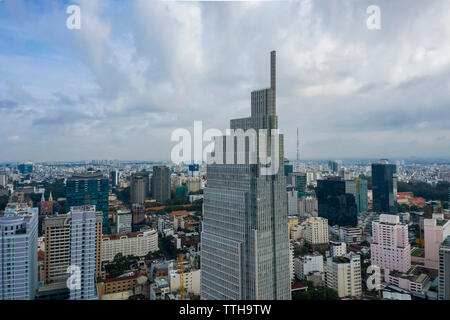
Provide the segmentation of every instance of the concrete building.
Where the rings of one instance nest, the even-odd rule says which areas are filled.
[[[130,200],[132,204],[144,204],[147,197],[149,193],[149,172],[139,172],[131,174],[130,187]]]
[[[287,192],[287,196],[288,214],[291,215],[298,215],[298,192],[293,188],[288,188]]]
[[[450,236],[447,236],[440,246],[439,251],[439,278],[438,299],[441,300],[450,300]]]
[[[317,216],[318,214],[318,202],[316,197],[310,196],[305,196],[307,197],[302,197],[298,199],[298,213],[301,217],[310,216]]]
[[[129,233],[132,232],[132,214],[130,210],[118,210],[116,216],[116,233],[119,234]]]
[[[169,167],[165,166],[153,166],[153,172],[151,188],[152,197],[158,202],[163,204],[171,198],[171,184],[170,171]]]
[[[396,215],[381,214],[379,220],[372,222],[371,263],[377,266],[384,270],[397,271],[404,273],[410,269],[411,265],[411,250],[408,238],[408,225],[400,223],[399,217]]]
[[[361,228],[348,226],[343,226],[345,227],[340,227],[339,232],[340,240],[344,242],[349,245],[360,244],[362,240],[362,232]]]
[[[101,271],[101,245],[100,241],[102,226],[102,214],[96,214],[96,206],[87,205],[87,206],[72,207],[70,213],[71,235],[70,251],[71,253],[70,265],[78,268],[81,282],[81,287],[75,287],[70,289],[70,300],[94,300],[98,299],[96,284],[97,277]]]
[[[183,272],[185,294],[189,294],[188,293],[200,296],[201,292],[201,270],[193,268],[187,260],[184,264],[184,274]],[[168,273],[168,277],[170,292],[174,293],[180,291],[180,272],[178,263],[173,263],[169,268]]]
[[[311,217],[302,223],[302,225],[304,228],[303,235],[303,239],[304,237],[306,243],[310,245],[313,249],[321,247],[325,247],[328,246],[329,239],[328,226],[328,220],[324,218],[318,217]]]
[[[201,242],[202,300],[291,300],[291,284],[289,266],[289,239],[287,219],[286,179],[284,173],[284,153],[283,136],[274,134],[270,139],[261,139],[257,133],[247,143],[241,143],[236,152],[229,147],[230,136],[215,137],[215,152],[209,155],[207,170],[208,179],[204,194],[204,209]],[[276,55],[274,50],[271,54],[271,88],[251,92],[251,117],[231,120],[230,126],[232,130],[240,130],[246,132],[273,133],[278,127],[278,119],[276,113]],[[268,162],[269,150],[271,154],[271,170],[263,163]],[[258,158],[256,150],[260,150]]]
[[[424,219],[424,223],[425,257],[425,267],[437,270],[439,269],[439,247],[444,240],[450,235],[450,220],[445,220],[443,214],[433,214],[432,219]]]
[[[186,184],[188,188],[188,192],[196,192],[200,191],[202,184],[201,178],[195,177],[190,177],[189,179],[188,177]]]
[[[117,254],[120,253],[125,256],[132,255],[142,257],[146,255],[150,252],[154,252],[159,250],[158,245],[158,235],[156,230],[152,229],[144,231],[117,235],[104,235],[102,242],[102,261],[112,261]]]
[[[330,254],[332,257],[336,257],[345,256],[347,253],[347,246],[345,242],[332,242],[334,241],[330,242]]]
[[[360,256],[356,254],[351,253],[341,257],[328,257],[325,269],[326,277],[326,285],[331,288],[336,289],[340,298],[360,296],[362,292],[361,267]]]
[[[10,203],[5,209],[5,213],[0,216],[0,300],[34,300],[38,285],[38,244],[37,240],[38,236],[38,208],[31,208],[24,204]]]
[[[44,221],[45,261],[44,259],[44,280],[46,284],[64,281],[68,278],[67,270],[70,264],[70,224],[69,215],[57,215],[59,216],[46,217]]]
[[[324,271],[323,256],[318,254],[313,255],[308,255],[300,257],[295,259],[295,276],[300,280],[305,279],[309,275],[316,273],[323,273]]]

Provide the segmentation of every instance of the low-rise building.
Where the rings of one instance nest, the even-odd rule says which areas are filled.
[[[158,235],[156,230],[152,229],[148,229],[140,232],[116,235],[104,235],[102,241],[102,261],[112,261],[119,252],[125,256],[130,255],[141,257],[146,255],[150,252],[154,252],[159,250],[158,245]]]

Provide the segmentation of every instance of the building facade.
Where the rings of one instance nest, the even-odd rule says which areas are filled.
[[[348,255],[340,257],[328,257],[326,267],[326,284],[327,286],[336,290],[340,298],[360,296],[362,293],[361,266],[360,257],[359,255],[350,253]]]
[[[328,220],[324,218],[318,217],[311,217],[302,223],[302,225],[304,228],[303,235],[303,239],[304,237],[306,243],[310,245],[313,249],[324,246],[327,246],[329,241]]]
[[[158,202],[163,204],[164,203],[171,198],[171,191],[170,193],[171,186],[170,171],[169,167],[165,166],[154,166],[153,169],[152,184],[151,188],[152,196]]]
[[[373,203],[373,210],[380,213],[397,213],[397,188],[396,169],[396,165],[392,164],[384,163],[373,163],[372,166],[372,181]]]
[[[447,236],[440,246],[439,251],[439,277],[438,298],[440,300],[450,300],[450,236]]]
[[[132,204],[144,204],[147,197],[149,193],[149,172],[139,172],[131,174],[130,189],[130,200]]]
[[[291,299],[291,286],[289,264],[289,241],[287,215],[286,178],[284,174],[284,156],[283,135],[277,134],[278,122],[276,111],[276,54],[271,52],[271,85],[269,89],[258,90],[251,93],[251,117],[232,120],[230,126],[232,130],[242,129],[241,133],[250,135],[240,141],[240,147],[230,148],[234,141],[230,136],[215,137],[215,149],[208,160],[207,171],[208,180],[204,195],[204,214],[201,241],[201,270],[202,274],[201,295],[202,300],[218,299],[223,300],[282,300]],[[264,139],[255,133],[265,134],[272,138]],[[268,165],[267,157],[270,152],[272,161]],[[260,152],[260,158],[255,157]]]

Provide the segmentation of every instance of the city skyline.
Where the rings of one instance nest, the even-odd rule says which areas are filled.
[[[0,154],[0,162],[33,161],[77,161],[85,159],[147,159],[155,161],[168,161],[174,143],[169,140],[171,132],[180,127],[191,131],[195,120],[202,120],[205,128],[226,128],[226,119],[244,117],[249,106],[247,93],[267,83],[267,76],[261,68],[267,52],[275,48],[279,56],[279,108],[280,126],[284,128],[286,157],[296,159],[296,129],[300,134],[300,159],[389,158],[432,157],[449,159],[450,133],[445,120],[448,119],[450,50],[445,40],[450,34],[447,22],[450,3],[438,0],[432,4],[379,1],[382,25],[380,30],[368,30],[366,26],[368,1],[343,1],[332,3],[317,1],[226,3],[199,3],[138,1],[109,6],[98,1],[72,1],[81,7],[82,25],[80,30],[66,29],[68,1],[39,4],[7,0],[0,3],[0,18],[6,22],[0,29],[0,68],[5,80],[0,80],[0,147],[8,152]]]

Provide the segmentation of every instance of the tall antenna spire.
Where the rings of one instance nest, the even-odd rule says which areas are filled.
[[[297,127],[297,162],[299,162],[300,156],[300,152],[299,147],[300,149],[299,140],[299,132]]]

